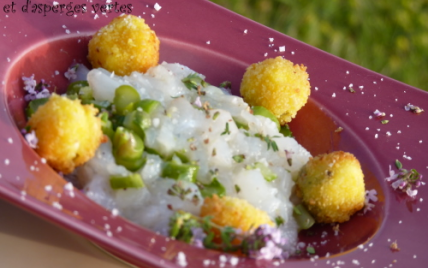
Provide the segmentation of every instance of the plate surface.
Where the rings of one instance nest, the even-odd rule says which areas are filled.
[[[408,86],[335,57],[242,17],[206,1],[196,0],[160,0],[132,2],[132,14],[142,16],[161,39],[161,60],[182,63],[207,76],[208,83],[217,84],[226,80],[232,81],[233,92],[238,94],[241,77],[248,65],[266,58],[280,56],[308,67],[312,89],[310,100],[290,125],[296,138],[314,155],[335,150],[351,151],[362,163],[367,189],[377,189],[379,199],[374,210],[354,217],[347,223],[340,225],[340,233],[335,236],[331,225],[321,226],[300,235],[301,240],[314,246],[317,254],[289,260],[282,263],[241,259],[236,267],[307,267],[366,266],[387,267],[422,266],[427,259],[424,255],[424,246],[428,240],[426,206],[427,186],[420,187],[417,198],[413,200],[393,190],[384,178],[388,176],[388,165],[393,166],[395,159],[399,159],[407,169],[414,168],[423,174],[427,172],[428,164],[424,158],[428,142],[425,138],[428,130],[427,113],[415,114],[404,110],[404,106],[409,103],[428,108],[428,94],[421,90]],[[228,254],[195,248],[152,233],[112,214],[94,203],[77,190],[71,191],[64,189],[65,182],[36,155],[21,136],[19,130],[25,125],[23,95],[21,77],[35,74],[36,79],[44,79],[61,92],[66,84],[63,74],[72,61],[86,63],[87,43],[93,33],[119,14],[113,10],[105,15],[90,12],[106,1],[76,1],[71,5],[86,4],[87,12],[64,13],[42,12],[31,13],[31,5],[26,13],[22,11],[23,4],[16,4],[16,13],[0,14],[0,84],[0,197],[89,239],[126,261],[142,267],[176,267],[177,252],[184,252],[189,267],[201,267],[206,259],[219,265],[219,256]],[[389,124],[383,124],[372,113],[377,109],[386,113]],[[401,251],[392,252],[389,245],[396,240]],[[52,1],[37,1],[45,5],[52,5]],[[154,7],[156,3],[162,7],[157,12]],[[52,191],[46,191],[46,185],[52,186]],[[228,261],[224,267],[232,266]],[[335,132],[341,126],[343,131]],[[285,52],[278,51],[284,46]],[[351,86],[355,93],[348,91]]]

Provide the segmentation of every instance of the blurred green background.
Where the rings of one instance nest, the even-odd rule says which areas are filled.
[[[249,18],[299,40],[367,68],[408,84],[428,91],[428,0],[422,0],[312,0],[211,0],[211,1]]]

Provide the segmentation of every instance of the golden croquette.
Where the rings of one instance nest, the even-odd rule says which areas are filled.
[[[53,93],[47,103],[39,107],[29,120],[28,124],[30,131],[34,130],[38,141],[36,151],[40,156],[46,159],[48,164],[55,169],[66,174],[71,173],[75,167],[80,165],[91,159],[99,146],[103,137],[100,118],[96,116],[98,110],[91,105],[82,105],[79,100],[71,100]]]
[[[114,19],[107,25],[103,27],[93,36],[88,45],[89,51],[88,58],[93,68],[101,67],[118,75],[128,75],[134,71],[143,72],[147,71],[149,68],[157,65],[159,60],[159,40],[153,30],[145,23],[144,19],[131,15],[123,15]]]
[[[359,161],[350,153],[339,151],[328,153],[310,159],[306,165],[301,170],[296,182],[298,191],[298,195],[300,195],[304,204],[318,223],[344,222],[349,220],[350,216],[364,207],[365,191],[364,176]]]
[[[267,224],[271,226],[275,225],[270,218],[267,213],[254,207],[246,200],[228,196],[220,197],[214,195],[211,197],[206,197],[200,211],[201,217],[212,216],[212,222],[220,226],[228,226],[240,229],[243,231],[248,231],[254,229],[263,224]]]
[[[290,61],[279,56],[275,58],[270,58],[258,63],[253,64],[248,67],[244,75],[241,83],[240,92],[245,101],[251,106],[262,106],[271,111],[278,119],[281,125],[290,122],[296,115],[297,111],[301,109],[306,103],[310,94],[310,85],[308,80],[309,76],[304,65],[294,64]]]

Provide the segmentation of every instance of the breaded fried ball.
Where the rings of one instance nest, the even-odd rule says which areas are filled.
[[[296,182],[298,190],[298,195],[300,195],[304,204],[318,223],[331,223],[336,222],[341,223],[349,220],[350,216],[364,207],[365,195],[365,191],[364,176],[359,161],[350,153],[339,151],[326,154],[320,155],[309,160],[307,164],[302,169],[298,177]]]
[[[52,94],[47,103],[39,107],[29,120],[28,125],[35,133],[38,140],[36,151],[40,156],[46,159],[48,164],[55,169],[66,174],[71,173],[75,167],[80,165],[91,159],[99,146],[103,137],[100,118],[96,116],[98,110],[91,105],[82,105],[79,100],[73,100],[54,94]]]
[[[246,102],[251,106],[262,106],[271,111],[278,119],[281,125],[288,123],[294,118],[296,114],[306,103],[310,94],[310,85],[308,79],[308,74],[304,65],[294,64],[290,61],[279,56],[275,58],[270,58],[258,63],[253,64],[248,67],[241,82],[240,93]]]
[[[267,224],[271,226],[275,226],[266,212],[256,208],[246,201],[247,200],[226,196],[220,198],[216,195],[212,195],[214,196],[205,198],[204,203],[201,208],[201,217],[212,216],[212,221],[216,224],[222,226],[228,226],[240,229],[243,231],[248,231],[254,229],[263,224]]]
[[[89,51],[88,58],[93,68],[101,67],[118,75],[128,75],[134,71],[143,72],[147,71],[149,68],[157,65],[159,60],[159,40],[153,30],[145,23],[144,19],[131,15],[123,15],[114,19],[107,25],[99,30],[92,38],[89,43]]]

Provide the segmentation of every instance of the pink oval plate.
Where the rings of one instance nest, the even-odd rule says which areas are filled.
[[[428,109],[428,94],[422,91],[350,63],[240,16],[204,0],[159,0],[135,1],[131,4],[123,2],[101,14],[101,7],[106,1],[80,1],[66,2],[69,6],[53,8],[53,1],[32,1],[26,10],[24,1],[16,1],[13,9],[5,3],[0,18],[0,78],[1,82],[0,105],[0,197],[28,211],[85,237],[121,259],[140,267],[178,267],[177,254],[183,251],[188,267],[218,266],[231,267],[423,267],[428,259],[424,247],[428,239],[426,206],[427,186],[420,186],[418,195],[413,199],[394,189],[385,180],[396,159],[401,161],[406,169],[416,169],[422,174],[426,173],[428,166],[426,158],[428,123],[427,112],[416,114],[403,108],[409,103]],[[296,139],[314,155],[335,150],[348,151],[356,155],[362,164],[367,189],[376,189],[379,199],[371,211],[357,213],[349,222],[342,224],[334,231],[332,225],[320,225],[300,234],[300,241],[315,247],[315,255],[302,251],[301,256],[283,261],[262,261],[240,257],[237,264],[230,262],[232,255],[193,247],[158,235],[111,213],[93,202],[77,189],[70,190],[63,179],[42,161],[23,139],[20,131],[25,125],[22,76],[35,75],[36,80],[45,79],[53,90],[63,91],[67,82],[63,74],[72,61],[86,63],[87,44],[92,34],[122,12],[140,16],[155,30],[161,41],[160,60],[182,63],[207,76],[208,82],[215,84],[228,80],[232,82],[233,93],[239,94],[239,84],[246,67],[250,64],[271,57],[281,56],[308,67],[312,92],[309,101],[290,125]],[[385,113],[382,119],[374,115],[375,109]],[[400,250],[392,250],[390,245],[395,242]],[[86,12],[82,13],[84,3]]]

